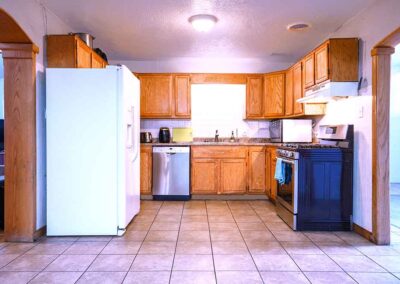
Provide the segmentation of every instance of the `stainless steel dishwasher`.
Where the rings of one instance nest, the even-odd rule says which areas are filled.
[[[190,200],[190,147],[186,146],[176,146],[172,147],[164,146],[162,147],[153,147],[153,185],[152,192],[154,200]]]

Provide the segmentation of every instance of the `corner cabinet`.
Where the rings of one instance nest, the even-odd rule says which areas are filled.
[[[49,35],[46,37],[47,45],[47,67],[54,68],[106,68],[107,62],[101,57],[91,48],[76,35]]]
[[[191,103],[190,80],[190,75],[156,74],[139,74],[139,78],[141,83],[141,118],[191,118]]]
[[[266,176],[266,193],[268,197],[272,202],[276,202],[277,190],[277,182],[274,177],[275,176],[276,160],[277,159],[276,154],[276,148],[274,147],[267,147],[266,152],[266,158],[265,162],[266,166],[265,168]]]
[[[266,150],[264,146],[249,146],[248,155],[248,181],[249,185],[248,190],[249,193],[264,193],[266,190]]]
[[[140,193],[144,195],[148,195],[152,194],[152,146],[146,145],[141,145],[140,150]]]

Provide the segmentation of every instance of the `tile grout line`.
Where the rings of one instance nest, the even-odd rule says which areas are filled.
[[[126,273],[121,283],[123,283],[126,279],[126,278],[130,271],[136,258],[139,253],[141,248],[142,248],[144,242],[151,229],[152,225],[153,225],[158,214],[161,208],[164,203],[163,201],[157,210],[157,212],[155,216],[142,241],[135,256]],[[140,214],[140,209],[139,212]],[[142,200],[141,201],[142,203]]]
[[[242,238],[244,243],[251,258],[254,264],[260,278],[263,284],[264,283],[265,283],[263,278],[262,277],[261,273],[253,257],[253,256],[250,251],[246,241],[242,233],[242,232],[239,227],[236,219],[235,218],[234,214],[232,212],[231,205],[230,207],[229,202],[227,202],[228,207],[230,211],[234,221]],[[249,203],[247,200],[246,204],[248,204],[252,210],[253,211],[254,211],[258,218],[260,218],[257,213],[254,209]],[[262,221],[261,218],[260,220]]]
[[[173,257],[170,273],[169,278],[169,283],[171,283],[173,270],[175,259],[176,253],[178,242],[179,237],[180,233],[181,226],[183,215],[184,208],[185,206],[185,202],[183,202],[179,224],[178,233],[175,244],[175,247]]]
[[[210,242],[211,250],[212,259],[213,263],[215,283],[217,283],[217,277],[215,265],[215,261],[213,247],[213,243],[211,237],[211,231],[209,219],[207,205],[207,200],[205,200],[204,203],[205,203],[206,213],[208,228],[209,238]]]

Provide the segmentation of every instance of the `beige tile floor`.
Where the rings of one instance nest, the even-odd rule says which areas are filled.
[[[191,283],[342,283],[400,283],[400,242],[396,239],[391,246],[375,246],[356,234],[349,232],[294,232],[277,216],[273,205],[267,201],[209,201],[167,202],[143,201],[141,211],[131,224],[123,237],[47,237],[34,244],[0,243],[0,283]]]

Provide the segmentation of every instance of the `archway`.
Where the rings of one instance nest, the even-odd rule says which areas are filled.
[[[36,206],[36,56],[38,48],[9,14],[0,8],[0,48],[2,52],[4,63],[4,101],[5,123],[5,204],[5,241],[31,241],[35,240]]]
[[[372,60],[372,93],[373,97],[372,122],[372,237],[374,242],[378,244],[390,244],[390,198],[389,194],[390,190],[389,179],[389,131],[390,109],[390,68],[391,56],[394,52],[394,47],[400,43],[400,27],[386,37],[373,48],[371,52]]]

